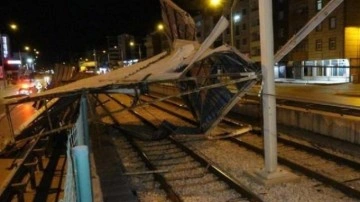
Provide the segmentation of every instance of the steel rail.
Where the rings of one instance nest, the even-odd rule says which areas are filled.
[[[349,159],[329,153],[325,151],[309,146],[292,141],[278,136],[278,142],[287,145],[303,150],[309,153],[323,157],[327,159],[330,159],[339,163],[346,165],[355,169],[360,170],[360,162],[353,161]],[[233,118],[226,118],[222,120],[224,121],[223,122],[230,124],[241,126],[241,124],[236,120],[231,119]],[[167,100],[165,102],[174,106],[179,107],[186,109],[188,109],[187,108],[173,102]],[[170,112],[175,115],[176,113],[167,109],[164,109],[159,106],[155,105],[160,109],[162,109]],[[181,119],[191,121],[191,119],[187,119],[184,117]],[[256,134],[259,133],[256,131],[252,131]]]
[[[179,202],[183,201],[180,198],[172,188],[166,181],[164,177],[157,173],[153,174],[156,180],[160,183],[161,187],[167,194],[170,200],[174,201],[175,202]],[[140,156],[141,158],[145,163],[149,170],[156,170],[155,166],[150,162],[145,153],[141,151],[141,150],[134,142],[127,134],[125,137],[127,138],[129,142],[135,150]],[[111,113],[103,104],[99,105],[105,110],[113,121],[115,124],[120,125],[118,121]],[[92,96],[99,102],[97,103],[101,103],[100,99],[98,97]],[[121,126],[119,129],[126,134],[129,132],[122,130]],[[117,102],[117,104],[124,107],[123,103]],[[107,95],[109,97],[113,100],[117,100],[111,96]]]
[[[258,202],[263,201],[259,196],[254,193],[245,186],[238,182],[232,177],[218,167],[209,162],[199,155],[187,147],[183,144],[171,137],[167,138],[180,149],[189,155],[193,158],[203,166],[207,168],[210,172],[216,176],[224,182],[229,185],[230,188],[236,191],[250,201]],[[151,164],[151,163],[144,152],[142,152],[140,148],[135,144],[131,138],[126,136],[131,143],[135,146],[136,150],[144,161],[149,161],[149,168],[156,170],[156,167]],[[137,115],[140,119],[145,121],[148,123],[152,124],[153,123],[149,122],[139,114],[137,112]],[[179,115],[175,113],[171,113],[171,115],[176,116],[178,117]],[[131,111],[132,113],[136,113],[135,111]],[[167,184],[166,182],[166,186],[171,186]],[[120,104],[119,100],[117,104]],[[157,109],[161,109],[163,108],[159,108]],[[168,112],[169,110],[165,111]]]
[[[323,175],[305,167],[286,159],[287,158],[279,157],[278,156],[279,162],[293,169],[301,172],[308,176],[316,179],[330,185],[335,188],[339,190],[347,195],[355,197],[360,199],[360,191],[353,188],[349,186],[330,177]],[[352,161],[348,159],[328,153],[324,151],[320,150],[307,146],[284,139],[285,138],[278,137],[279,142],[295,147],[315,155],[321,156],[325,158],[330,159],[339,163],[339,162],[355,169],[360,169],[360,163]],[[243,146],[250,150],[251,150],[263,156],[263,150],[251,145],[241,141],[231,136],[228,140],[240,146]],[[222,121],[237,125],[240,124],[235,121],[227,120],[226,119]],[[175,106],[177,104],[171,103]],[[178,114],[177,116],[182,116]],[[162,107],[157,106],[160,108]]]
[[[188,154],[198,162],[205,167],[213,174],[218,177],[223,181],[227,183],[231,188],[235,190],[246,198],[250,201],[255,202],[259,202],[263,201],[260,197],[239,182],[221,169],[215,165],[211,163],[199,155],[197,154],[192,150],[172,137],[169,137],[172,143],[173,143],[179,148]]]
[[[338,181],[332,178],[316,172],[306,167],[291,161],[283,157],[279,156],[278,157],[278,162],[294,170],[299,171],[307,176],[315,179],[333,187],[334,188],[344,193],[345,195],[354,197],[360,199],[360,191],[353,188],[344,184],[344,183]],[[254,152],[260,155],[264,156],[264,150],[255,146],[232,137],[230,137],[229,140],[231,142]]]

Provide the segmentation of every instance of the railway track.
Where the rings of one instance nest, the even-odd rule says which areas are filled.
[[[150,184],[150,187],[154,188],[155,184],[159,184],[159,188],[165,191],[168,198],[172,201],[203,200],[210,201],[262,201],[262,199],[239,183],[231,176],[209,161],[200,156],[182,143],[171,137],[155,141],[147,141],[130,138],[130,135],[126,135],[126,139],[121,141],[116,144],[131,150],[126,153],[132,153],[137,152],[136,156],[132,156],[132,160],[137,159],[141,159],[143,163],[136,162],[128,163],[134,165],[127,168],[129,173],[139,173],[147,175],[140,184]],[[162,112],[155,108],[151,107],[146,109],[129,110],[126,117],[131,116],[130,120],[138,119],[138,122],[146,123],[148,128],[146,131],[152,130],[154,132],[158,131],[160,124],[154,116],[149,116],[149,114],[160,116]],[[101,105],[102,109],[108,113],[114,123],[120,125],[122,120],[118,120],[115,113],[113,116],[110,112],[121,107],[125,108],[130,106],[131,99],[127,98],[129,102],[123,103],[126,96],[122,95],[121,99],[117,96],[110,96],[100,95],[96,98],[99,103],[105,103]],[[118,106],[110,106],[110,102],[105,101],[110,98]],[[156,182],[149,182],[149,174],[151,174]],[[124,133],[129,133],[125,128],[119,128]]]
[[[339,156],[305,144],[301,144],[286,138],[278,137],[278,159],[280,163],[300,173],[317,180],[327,186],[330,186],[342,192],[348,196],[360,199],[360,162]],[[225,139],[235,144],[257,153],[259,155],[263,155],[263,139],[261,135],[259,135],[259,131],[254,131],[238,138],[232,137]],[[176,113],[175,108],[187,109],[183,105],[172,101],[165,101],[156,105],[157,109],[162,109],[174,115],[181,116],[183,121],[188,118],[180,113]],[[239,121],[231,118],[225,118],[222,123],[233,125],[239,125],[244,124]],[[147,101],[157,98],[153,96],[143,96],[142,98]],[[194,123],[192,119],[188,119],[188,123]]]

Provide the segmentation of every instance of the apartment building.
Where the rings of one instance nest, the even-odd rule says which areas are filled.
[[[296,49],[290,53],[287,59],[291,62],[289,65],[295,73],[294,77],[307,80],[334,81],[346,82],[348,81],[357,82],[359,77],[360,39],[360,19],[358,11],[360,10],[360,1],[356,0],[345,0],[323,21],[322,21]],[[290,13],[297,13],[296,11],[302,10],[305,14],[290,17],[289,27],[290,33],[295,34],[296,28],[292,22],[297,22],[296,24],[303,26],[306,22],[301,22],[301,19],[306,15],[308,20],[317,14],[330,0],[309,0],[301,1],[301,6],[298,0],[290,0],[289,7]]]
[[[360,67],[360,0],[344,0],[327,18],[300,43],[285,57],[279,63],[274,66],[275,78],[282,78],[325,81],[337,81],[341,82],[354,81],[359,81]],[[232,14],[234,28],[232,33],[230,28],[224,32],[222,39],[222,43],[231,44],[231,37],[233,37],[234,45],[241,52],[246,54],[255,62],[260,62],[261,57],[260,52],[260,40],[259,17],[258,0],[235,0],[235,4],[230,0],[224,2],[222,10],[223,15],[230,19],[230,14]],[[273,0],[274,40],[274,49],[275,53],[315,15],[331,0]],[[210,27],[205,23],[208,21],[201,21],[202,17],[197,17],[195,22],[203,27]],[[205,32],[199,32],[198,38],[202,39]]]
[[[118,68],[124,66],[126,66],[135,62],[133,60],[139,57],[138,48],[139,47],[132,47],[130,46],[130,42],[135,42],[135,40],[134,36],[127,34],[120,34],[122,35],[114,36],[109,36],[107,37],[108,55],[109,64],[110,68]]]

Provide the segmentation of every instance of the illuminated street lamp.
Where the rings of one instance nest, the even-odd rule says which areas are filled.
[[[138,46],[139,60],[141,60],[142,55],[141,48],[140,44],[135,44],[135,42],[131,41],[130,41],[129,45],[132,47]]]
[[[29,51],[30,49],[30,47],[29,46],[25,46],[24,49],[25,51]]]
[[[159,31],[163,31],[164,29],[164,28],[163,24],[159,23],[157,27],[158,32]]]
[[[217,7],[221,5],[221,0],[210,0],[209,5],[212,7]]]
[[[234,10],[238,0],[232,0],[232,5],[230,9],[230,36],[231,46],[234,46],[234,21],[237,22],[240,20],[240,15],[233,15],[233,10]],[[222,2],[221,0],[209,0],[209,5],[212,7],[216,8],[220,6]]]
[[[18,28],[18,26],[16,24],[12,23],[11,22],[10,27],[12,30],[17,30]]]
[[[34,67],[32,65],[34,61],[32,58],[28,58],[26,59],[27,65],[27,69],[32,68]]]

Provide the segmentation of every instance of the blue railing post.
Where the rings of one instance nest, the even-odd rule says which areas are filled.
[[[83,145],[79,146],[77,146],[72,149],[74,157],[75,165],[75,170],[76,178],[77,186],[76,184],[77,190],[77,201],[80,202],[92,202],[92,197],[91,178],[90,171],[89,158],[89,154],[88,147]]]
[[[83,93],[81,99],[81,109],[80,107],[81,113],[81,121],[83,126],[84,140],[85,146],[86,144],[89,148],[90,150],[89,133],[88,115],[87,112],[87,98],[85,93]]]
[[[81,97],[80,104],[80,116],[79,114],[80,120],[81,121],[77,122],[76,127],[78,131],[77,144],[78,145],[85,145],[89,146],[89,131],[88,127],[89,127],[88,123],[87,114],[87,102],[86,95],[84,92]]]

